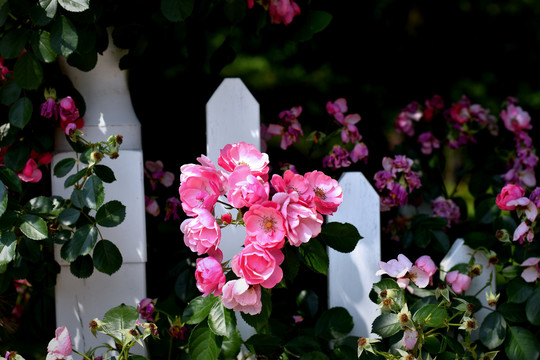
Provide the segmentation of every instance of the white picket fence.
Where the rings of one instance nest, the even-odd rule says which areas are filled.
[[[123,134],[129,145],[123,145],[119,158],[107,164],[113,168],[118,179],[114,184],[105,184],[106,196],[123,202],[127,208],[126,220],[119,226],[104,234],[106,238],[116,243],[124,256],[124,263],[120,271],[112,276],[95,273],[91,278],[84,280],[74,278],[69,271],[69,265],[58,256],[62,269],[56,288],[56,314],[58,326],[66,325],[72,335],[75,350],[85,351],[106,341],[103,337],[93,338],[87,326],[94,317],[102,317],[105,311],[122,303],[134,306],[146,295],[145,273],[146,259],[146,245],[144,211],[143,160],[140,138],[140,128],[129,99],[125,73],[117,68],[118,50],[113,47],[100,56],[97,68],[87,73],[69,70],[69,75],[87,102],[85,133],[90,135],[90,140],[102,140],[111,134]],[[350,172],[344,174],[339,181],[343,189],[343,203],[335,214],[328,217],[326,221],[347,222],[355,225],[363,238],[352,253],[339,253],[329,248],[328,302],[330,307],[340,306],[346,308],[353,317],[355,325],[351,335],[371,337],[371,323],[380,314],[377,306],[371,302],[368,296],[373,284],[380,279],[375,275],[381,255],[379,196],[361,172]],[[259,104],[240,79],[230,78],[224,80],[207,103],[207,155],[216,165],[220,149],[226,144],[244,141],[260,148],[260,125]],[[228,226],[224,230],[222,243],[225,261],[241,250],[245,235],[243,229]],[[53,161],[53,165],[65,157],[72,155],[60,135]],[[63,188],[63,179],[53,178],[52,190],[55,195],[69,196]],[[238,316],[240,330],[245,341],[255,331]],[[466,250],[462,243],[446,261],[446,265],[454,264]],[[107,82],[107,86],[102,86],[99,79]]]

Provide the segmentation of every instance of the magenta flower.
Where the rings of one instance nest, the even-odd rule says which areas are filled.
[[[342,119],[344,120],[340,122],[343,126],[341,133],[341,139],[343,143],[347,143],[351,142],[355,143],[361,140],[361,136],[358,129],[355,124],[359,122],[361,118],[359,114],[349,114]]]
[[[228,144],[220,150],[220,154],[218,158],[218,165],[228,172],[233,172],[238,165],[247,165],[255,177],[260,176],[264,181],[268,180],[269,164],[268,155],[257,150],[254,145],[243,142],[232,144]]]
[[[270,0],[268,9],[271,20],[271,23],[276,24],[282,23],[286,25],[290,24],[295,16],[301,13],[299,6],[292,0]]]
[[[432,205],[433,213],[436,216],[441,217],[447,220],[447,227],[451,227],[451,223],[455,223],[459,220],[460,216],[460,208],[451,200],[440,196],[432,201]]]
[[[241,252],[233,257],[231,264],[233,272],[239,277],[244,278],[247,284],[252,285],[260,285],[266,288],[271,288],[281,281],[283,276],[283,272],[279,265],[284,261],[284,256],[280,249],[274,250],[266,249],[256,243],[252,242],[245,246]]]
[[[522,271],[521,276],[526,282],[534,282],[538,279],[540,278],[540,269],[539,265],[540,261],[540,258],[536,257],[532,257],[527,259],[520,265],[522,266],[526,266],[526,268]]]
[[[297,106],[279,113],[279,118],[281,119],[280,124],[270,124],[266,131],[268,134],[272,135],[281,136],[281,142],[280,147],[285,150],[294,143],[298,142],[299,136],[303,135],[302,127],[298,119],[302,111],[302,106]]]
[[[180,226],[180,229],[184,235],[184,243],[194,252],[200,255],[214,251],[218,248],[221,238],[221,230],[214,216],[207,209],[194,209],[194,211],[197,216],[194,218],[189,218],[183,221]]]
[[[263,247],[269,249],[281,249],[284,243],[284,239],[286,234],[285,219],[279,210],[281,205],[273,201],[267,201],[259,205],[255,203],[244,215],[244,220],[248,237],[250,242],[252,241],[257,243]]]
[[[196,261],[196,266],[195,277],[197,282],[196,285],[198,289],[202,292],[204,297],[212,293],[215,297],[221,295],[223,287],[226,281],[226,280],[221,263],[213,257],[209,256],[204,258],[198,258]]]
[[[168,221],[172,216],[174,220],[180,220],[180,216],[178,214],[178,208],[181,207],[181,202],[175,197],[171,197],[166,200],[166,211],[164,219],[164,221]]]
[[[145,211],[149,214],[155,217],[159,216],[160,210],[160,209],[159,205],[155,199],[147,196],[145,196]]]
[[[464,291],[466,291],[469,287],[471,282],[471,278],[467,275],[459,273],[459,271],[455,270],[454,271],[448,272],[446,276],[446,281],[451,285],[452,289],[456,294],[460,294]]]
[[[326,109],[328,113],[328,114],[333,115],[336,120],[341,123],[342,122],[344,117],[344,113],[348,112],[347,102],[345,98],[339,98],[333,102],[328,101],[326,105]]]
[[[515,205],[508,205],[508,202],[523,197],[525,193],[525,189],[517,185],[511,184],[507,184],[502,188],[500,193],[496,197],[496,203],[501,210],[515,210]]]
[[[140,301],[138,305],[137,310],[139,313],[141,318],[150,322],[154,320],[153,318],[154,308],[153,300],[149,298],[145,298]]]
[[[440,148],[440,142],[434,135],[429,132],[425,132],[421,134],[420,134],[417,141],[421,144],[421,152],[426,155],[430,155],[434,149]]]
[[[500,116],[503,121],[506,128],[510,131],[514,133],[520,132],[524,130],[529,130],[533,128],[530,123],[531,119],[530,115],[519,106],[512,103],[507,105],[507,108],[502,110]]]
[[[42,173],[38,168],[38,166],[34,159],[30,158],[27,162],[25,166],[19,174],[18,172],[18,176],[22,181],[27,182],[36,183],[40,181],[42,177]]]
[[[322,161],[324,167],[328,167],[332,169],[336,169],[350,166],[351,162],[349,158],[349,152],[344,148],[339,145],[334,145],[330,154],[324,157]]]
[[[222,302],[225,307],[236,311],[240,311],[251,315],[255,315],[261,312],[262,308],[261,297],[261,289],[259,285],[251,285],[247,284],[246,280],[242,278],[229,281],[223,286]]]
[[[367,146],[363,143],[356,143],[356,144],[353,149],[349,154],[352,161],[355,163],[361,160],[364,160],[366,164],[367,162],[368,155],[369,155]]]
[[[66,327],[62,326],[57,328],[55,332],[55,337],[49,343],[47,347],[47,352],[46,360],[71,359],[72,349],[72,344],[70,336],[68,331]]]
[[[163,163],[159,160],[155,161],[156,162],[147,160],[145,163],[145,167],[144,172],[145,176],[149,179],[152,190],[155,190],[158,183],[161,183],[164,187],[169,187],[173,184],[174,180],[174,173],[167,171],[163,171],[164,167]]]
[[[342,189],[338,182],[334,179],[320,171],[315,170],[307,173],[304,176],[309,183],[315,193],[314,202],[318,212],[324,215],[332,215],[343,201],[343,196]]]
[[[58,106],[54,98],[47,98],[45,102],[41,104],[40,109],[40,115],[46,118],[52,118],[57,119],[58,115]]]

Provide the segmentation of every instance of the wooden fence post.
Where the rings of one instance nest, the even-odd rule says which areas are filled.
[[[88,72],[83,72],[71,67],[64,61],[59,64],[86,101],[85,125],[83,131],[87,140],[94,142],[106,140],[110,135],[120,134],[125,138],[120,148],[119,156],[116,160],[104,159],[103,164],[111,167],[117,180],[109,184],[105,184],[105,201],[120,200],[126,207],[126,218],[119,226],[112,228],[100,228],[103,238],[114,242],[118,247],[123,257],[123,264],[119,271],[110,276],[94,270],[93,275],[86,279],[79,279],[70,274],[69,263],[60,258],[58,246],[55,255],[62,268],[58,276],[55,292],[57,326],[66,326],[71,335],[74,349],[83,353],[91,348],[104,343],[112,343],[111,339],[99,333],[96,339],[92,334],[88,326],[91,320],[102,317],[106,311],[123,303],[134,306],[146,295],[146,225],[145,220],[143,160],[140,124],[133,110],[127,85],[127,74],[119,69],[118,62],[123,53],[120,49],[113,46],[111,41],[108,49],[99,58],[96,67]],[[52,166],[67,157],[74,157],[74,153],[67,143],[63,133],[59,131],[56,137]],[[60,179],[52,176],[52,194],[69,198],[72,190],[64,188],[65,177]],[[145,350],[138,346],[133,348],[135,353],[144,354]]]
[[[379,282],[381,277],[374,275],[379,268],[378,263],[381,257],[380,236],[380,202],[378,194],[361,172],[347,172],[342,175],[339,182],[343,190],[343,202],[336,213],[328,217],[328,222],[346,222],[356,226],[362,238],[351,253],[341,253],[329,248],[328,252],[330,260],[328,275],[328,302],[330,308],[339,306],[347,309],[353,318],[354,322],[354,327],[351,334],[359,337],[375,337],[371,332],[371,324],[380,313],[378,306],[369,299],[369,294],[374,283]]]
[[[207,103],[206,108],[206,126],[207,156],[217,165],[220,150],[226,145],[243,141],[252,144],[260,151],[260,119],[259,104],[239,78],[227,78],[221,83]],[[245,229],[237,226],[228,226],[222,230],[222,239],[220,247],[224,255],[224,261],[229,260],[241,251],[246,236]],[[254,334],[255,330],[244,321],[237,312],[238,327],[244,340]],[[224,208],[216,204],[216,215],[225,212]]]

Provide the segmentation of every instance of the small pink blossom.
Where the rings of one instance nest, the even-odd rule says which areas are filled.
[[[452,289],[456,294],[460,294],[468,289],[471,283],[471,279],[468,275],[462,274],[457,270],[455,270],[447,273],[446,277],[446,281],[451,285]]]
[[[226,280],[221,263],[213,257],[209,256],[204,258],[198,258],[196,261],[196,266],[195,277],[197,281],[196,287],[204,294],[201,296],[205,297],[211,293],[215,296],[221,295],[223,287],[226,281]]]
[[[429,132],[424,132],[418,136],[418,140],[417,140],[421,145],[421,152],[425,155],[429,155],[432,153],[433,149],[437,149],[440,148],[440,142],[434,135]]]
[[[348,110],[347,102],[345,98],[339,98],[333,102],[328,101],[326,105],[326,109],[328,113],[328,114],[333,115],[335,119],[339,122],[343,122],[344,115]]]
[[[416,345],[418,338],[418,332],[414,329],[409,328],[407,327],[404,331],[404,335],[402,341],[402,343],[405,349],[409,351],[414,349]]]
[[[540,258],[538,257],[532,257],[527,259],[520,265],[522,266],[526,266],[526,268],[522,271],[521,276],[526,282],[534,282],[538,279],[540,278],[540,266],[539,268]]]
[[[254,238],[249,241],[253,241],[268,249],[279,249],[283,247],[286,232],[285,219],[279,210],[280,206],[279,204],[273,201],[267,201],[259,205],[259,204],[253,205],[244,215],[244,220],[248,237]]]
[[[141,318],[148,321],[153,321],[154,305],[153,300],[149,298],[145,298],[140,301],[138,305],[137,310],[139,313]]]
[[[184,235],[184,242],[191,250],[199,255],[205,254],[218,248],[221,238],[221,230],[214,217],[208,210],[195,208],[194,211],[197,216],[194,218],[188,218],[181,223],[180,229]]]
[[[447,227],[450,227],[452,223],[456,223],[459,219],[461,215],[459,207],[450,199],[446,199],[440,196],[432,201],[432,205],[433,213],[436,216],[441,217],[447,220]]]
[[[283,276],[282,269],[278,266],[284,261],[284,256],[280,249],[274,250],[266,249],[256,243],[250,243],[238,254],[233,257],[231,264],[233,272],[238,276],[244,278],[247,284],[252,285],[260,285],[266,288],[271,288],[281,281]]]
[[[261,289],[259,285],[251,285],[247,284],[246,280],[242,278],[238,278],[240,279],[228,281],[223,287],[222,302],[226,308],[252,315],[255,315],[261,312],[262,308],[261,295]]]
[[[178,214],[178,208],[181,207],[181,203],[179,199],[175,197],[171,197],[166,200],[166,207],[165,212],[164,221],[168,221],[171,217],[175,220],[180,220],[180,216]]]
[[[502,188],[500,193],[496,197],[496,203],[501,210],[514,210],[516,205],[512,206],[507,205],[509,201],[517,199],[523,197],[525,193],[525,189],[520,186],[512,184],[507,184]]]
[[[159,205],[155,199],[148,196],[145,196],[145,211],[149,214],[155,217],[157,217],[160,213],[160,209]]]
[[[534,203],[530,199],[526,197],[522,197],[507,201],[506,206],[509,207],[514,207],[518,214],[519,215],[524,214],[529,221],[533,222],[536,218],[538,213],[538,209]]]
[[[298,193],[277,193],[273,196],[272,200],[280,204],[282,216],[286,219],[287,237],[290,244],[297,247],[304,243],[308,242],[312,238],[317,236],[321,231],[323,220],[322,215],[316,211],[316,208],[310,206],[306,203],[299,199]]]
[[[18,173],[19,178],[23,181],[26,182],[36,183],[40,181],[42,177],[42,172],[38,168],[38,166],[34,159],[29,159],[26,164],[25,166],[20,173]]]
[[[259,151],[254,145],[243,142],[238,142],[240,143],[228,144],[221,150],[218,159],[218,165],[228,172],[233,172],[238,165],[247,165],[251,171],[253,176],[257,177],[260,176],[264,181],[268,180],[269,167],[268,166],[269,162],[268,155]]]
[[[223,224],[227,224],[227,225],[232,223],[232,217],[231,213],[225,213],[221,215],[221,220]]]
[[[351,165],[351,162],[349,156],[349,152],[344,148],[337,144],[333,146],[333,147],[329,155],[325,156],[322,161],[324,168],[328,167],[332,169],[337,169],[347,167]]]
[[[343,126],[341,133],[341,139],[343,143],[347,143],[351,142],[354,143],[360,141],[362,137],[361,136],[358,129],[355,124],[359,122],[361,118],[359,114],[349,114],[344,117],[342,122],[340,122]]]
[[[309,183],[304,176],[296,173],[289,169],[287,169],[282,176],[275,174],[272,176],[271,183],[273,187],[276,192],[282,192],[287,193],[294,192],[298,193],[299,198],[309,204],[313,202],[313,199],[315,195],[313,190]]]
[[[363,143],[356,143],[356,144],[353,149],[349,154],[352,161],[355,163],[363,159],[365,163],[367,163],[367,159],[369,154],[367,146]]]
[[[386,274],[397,279],[398,285],[403,289],[408,289],[412,294],[413,288],[409,286],[410,281],[420,288],[424,288],[429,284],[431,277],[430,272],[432,272],[434,264],[433,265],[429,263],[429,259],[425,258],[420,258],[417,264],[413,264],[404,254],[399,254],[397,259],[393,259],[387,262],[379,261],[379,270],[375,273],[378,276]]]
[[[57,328],[55,332],[55,336],[49,343],[47,347],[47,352],[46,360],[71,359],[72,349],[72,344],[70,336],[68,331],[66,327],[62,326]]]
[[[267,133],[271,135],[281,136],[281,142],[280,147],[285,150],[294,143],[298,142],[299,136],[303,136],[303,131],[300,123],[298,119],[302,111],[302,106],[292,107],[290,110],[285,110],[279,113],[280,124],[270,124],[267,129]]]
[[[502,110],[500,116],[503,121],[506,128],[510,131],[514,133],[520,132],[524,130],[529,130],[533,128],[530,123],[531,119],[530,115],[519,106],[512,103],[509,103],[507,108]]]
[[[292,0],[270,0],[269,6],[268,10],[271,18],[271,23],[276,24],[282,23],[286,25],[290,24],[295,16],[301,13],[299,6]]]
[[[260,204],[268,200],[269,194],[269,184],[258,177],[254,176],[248,165],[238,165],[228,178],[229,189],[227,193],[227,198],[230,204],[236,208],[249,207],[256,204]]]
[[[387,262],[379,261],[379,266],[380,270],[377,271],[376,274],[378,276],[385,274],[395,278],[401,278],[405,276],[412,267],[412,263],[404,254],[399,254],[397,259],[392,259]]]
[[[527,222],[523,221],[516,228],[513,235],[513,241],[517,241],[520,243],[518,244],[523,244],[525,241],[532,242],[534,238],[534,232]]]
[[[315,193],[314,202],[318,212],[324,215],[332,215],[343,201],[343,196],[342,189],[338,182],[334,179],[320,171],[314,170],[316,171],[309,172],[304,175]]]
[[[437,271],[437,267],[429,255],[424,255],[420,257],[415,261],[415,265],[420,269],[427,273],[429,277],[429,285],[433,285],[433,276],[436,272]]]
[[[150,181],[151,186],[153,191],[154,189],[155,191],[157,183],[161,183],[164,187],[169,187],[173,184],[174,180],[174,173],[167,171],[163,171],[164,167],[163,163],[159,160],[155,161],[156,162],[147,160],[145,163],[145,167],[144,171],[145,175]]]

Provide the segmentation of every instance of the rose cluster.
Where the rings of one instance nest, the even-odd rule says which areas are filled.
[[[283,175],[274,174],[270,179],[268,155],[259,151],[251,144],[242,142],[226,145],[220,152],[218,160],[219,169],[204,155],[198,158],[199,164],[186,164],[181,167],[179,194],[182,208],[188,217],[180,226],[186,246],[202,257],[197,259],[195,275],[198,289],[205,295],[221,296],[225,307],[254,315],[261,311],[261,287],[271,289],[282,280],[283,274],[280,266],[284,260],[283,247],[288,245],[298,247],[320,233],[324,215],[333,215],[342,201],[342,190],[337,181],[317,170],[301,175],[287,169]],[[223,262],[223,254],[219,248],[222,227],[232,225],[245,226],[246,234],[243,249],[230,260],[230,269]],[[215,215],[215,206],[218,202],[238,211],[238,215],[234,218],[229,212],[219,217]],[[234,279],[226,281],[225,273],[230,270],[235,274]]]

